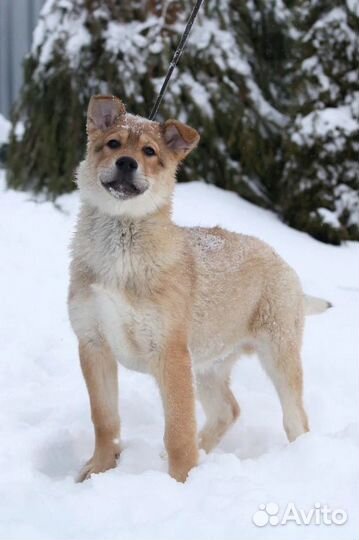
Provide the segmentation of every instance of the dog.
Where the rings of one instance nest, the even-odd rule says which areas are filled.
[[[185,124],[173,119],[160,123],[127,113],[121,100],[112,96],[95,96],[90,99],[87,117],[88,143],[86,157],[79,166],[77,176],[81,205],[72,247],[68,304],[71,324],[78,339],[80,363],[88,390],[95,435],[94,454],[79,474],[78,481],[115,467],[120,451],[120,420],[118,410],[118,363],[137,371],[151,374],[157,382],[164,407],[165,423],[164,441],[168,456],[170,476],[183,483],[198,460],[198,447],[210,452],[241,413],[230,387],[230,371],[242,352],[255,351],[276,389],[282,406],[284,428],[290,442],[309,430],[308,421],[303,405],[303,380],[300,354],[305,314],[322,312],[330,306],[327,301],[304,295],[297,275],[272,248],[258,239],[219,228],[179,227],[170,219],[177,167],[199,142],[198,132]],[[206,424],[198,436],[195,413],[196,393],[206,414]]]

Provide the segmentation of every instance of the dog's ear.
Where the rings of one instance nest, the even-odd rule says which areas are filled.
[[[124,105],[120,99],[114,96],[104,96],[99,95],[91,97],[87,114],[87,132],[89,135],[95,130],[105,131],[115,125],[118,121],[120,116],[126,113],[126,110]]]
[[[200,136],[196,130],[187,125],[171,119],[162,124],[162,129],[163,137],[167,147],[178,154],[181,159],[188,155],[198,144]]]

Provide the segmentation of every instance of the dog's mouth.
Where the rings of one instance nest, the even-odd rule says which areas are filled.
[[[115,198],[119,200],[125,200],[133,198],[142,194],[147,190],[149,186],[148,182],[144,180],[139,183],[134,181],[130,181],[121,179],[116,179],[109,182],[101,181],[102,186]]]

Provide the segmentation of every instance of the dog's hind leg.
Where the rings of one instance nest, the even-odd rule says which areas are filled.
[[[198,397],[204,410],[206,417],[206,423],[199,435],[199,446],[209,453],[218,443],[240,414],[240,408],[230,388],[230,373],[234,358],[232,362],[226,362],[220,366],[204,372],[200,372],[196,377]]]
[[[276,389],[281,403],[283,414],[283,424],[289,441],[291,442],[304,433],[309,431],[307,416],[303,404],[303,378],[300,354],[300,347],[295,339],[283,339],[278,343],[266,339],[261,341],[258,347],[258,352],[262,365],[272,381]]]

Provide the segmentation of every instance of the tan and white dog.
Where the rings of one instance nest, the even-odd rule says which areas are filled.
[[[208,452],[214,447],[239,415],[239,407],[229,385],[232,366],[242,351],[255,350],[278,393],[282,405],[284,426],[290,441],[309,430],[302,399],[302,371],[300,353],[305,312],[322,312],[329,306],[325,301],[304,296],[297,275],[268,245],[253,237],[233,233],[219,228],[185,228],[175,225],[171,219],[171,205],[177,166],[198,145],[199,135],[194,129],[175,120],[169,120],[162,124],[126,113],[123,103],[115,97],[98,96],[91,98],[87,121],[88,145],[86,158],[79,166],[77,179],[82,203],[72,247],[71,280],[69,295],[70,320],[79,342],[80,361],[88,389],[95,434],[95,453],[80,472],[79,480],[114,467],[120,452],[117,367],[118,363],[135,370],[153,375],[159,386],[165,413],[165,444],[168,454],[170,475],[182,482],[197,462],[199,445]],[[198,438],[196,429],[195,390],[208,419]]]

